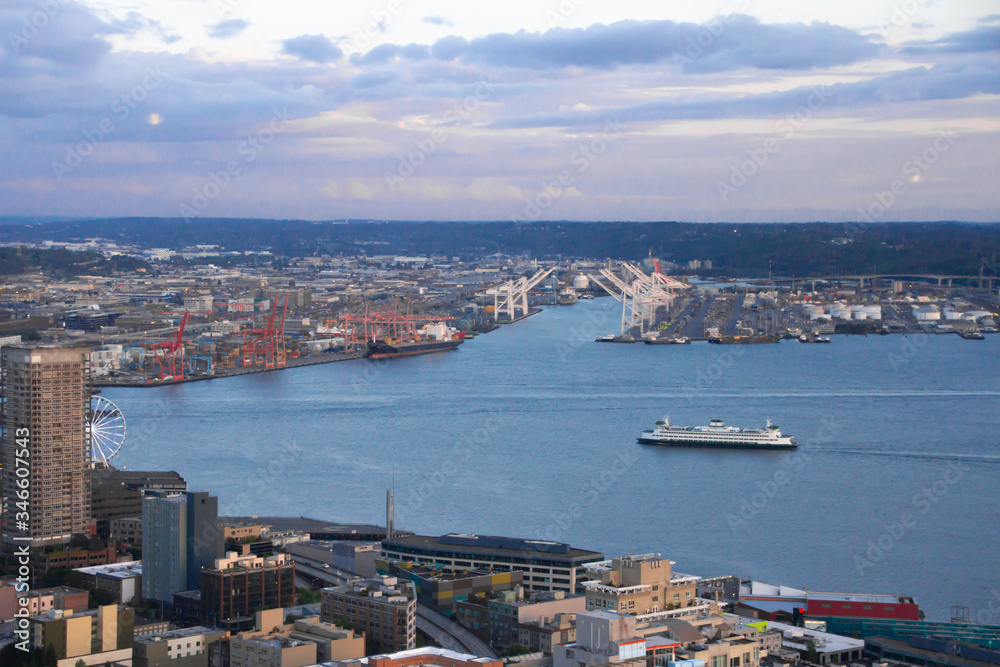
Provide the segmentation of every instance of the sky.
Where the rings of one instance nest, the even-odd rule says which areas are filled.
[[[445,0],[283,0],[134,0],[128,1],[0,0],[0,215],[222,217],[298,219],[814,221],[1000,220],[996,171],[1000,154],[1000,0],[705,0],[698,2],[615,0],[507,0],[500,4]]]

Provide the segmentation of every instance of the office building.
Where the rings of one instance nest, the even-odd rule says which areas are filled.
[[[240,633],[232,637],[229,643],[230,667],[301,667],[319,662],[347,660],[365,657],[365,635],[324,622],[317,617],[302,618],[288,624],[284,623],[284,610],[279,608],[256,612],[255,630]]]
[[[449,534],[440,537],[418,536],[395,537],[382,542],[382,554],[389,560],[414,562],[423,565],[435,565],[454,571],[503,567],[523,571],[523,586],[530,591],[561,591],[575,594],[579,583],[589,577],[585,565],[605,561],[603,553],[573,548],[566,544],[548,541],[488,536]]]
[[[376,576],[376,561],[379,555],[379,543],[359,541],[308,540],[294,543],[289,543],[284,546],[284,551],[295,556],[301,556],[312,561],[328,565],[332,568],[355,574],[362,577],[371,577]]]
[[[134,547],[141,550],[142,544],[142,519],[141,514],[139,516],[118,518],[109,520],[108,539],[113,542],[120,544],[125,548]]]
[[[576,631],[575,614],[559,613],[552,617],[542,617],[530,622],[518,624],[518,643],[528,648],[533,652],[539,651],[551,654],[555,645],[570,643],[576,641]]]
[[[348,585],[323,589],[321,593],[321,617],[324,622],[333,623],[343,620],[364,631],[371,645],[379,652],[400,651],[416,647],[416,593],[411,582],[400,582],[396,577],[382,576],[368,579],[359,579]]]
[[[254,614],[259,609],[295,606],[295,565],[285,553],[267,557],[251,556],[240,556],[235,553],[228,553],[224,558],[216,559],[212,568],[201,571],[200,580],[202,623],[234,631],[245,631],[253,628]]]
[[[131,608],[114,605],[106,605],[92,610],[76,613],[69,611],[53,610],[29,618],[29,628],[30,646],[34,649],[46,650],[51,645],[58,661],[69,660],[71,665],[82,659],[88,665],[102,665],[107,662],[126,661],[132,658],[134,612]]]
[[[646,661],[651,659],[652,664],[661,665],[674,660],[675,651],[681,646],[681,642],[661,635],[642,637],[636,635],[636,618],[630,615],[607,611],[588,611],[576,615],[576,641],[564,644],[556,644],[553,648],[553,667],[585,667],[612,663],[633,665],[641,667],[650,663]]]
[[[134,638],[132,667],[210,667],[210,659],[213,649],[219,651],[219,644],[224,642],[229,636],[228,632],[219,629],[198,626],[192,628],[180,629],[154,635],[145,635]]]
[[[53,547],[69,543],[73,535],[91,532],[90,438],[86,427],[90,403],[90,348],[3,347],[0,353],[0,384],[2,388],[3,433],[0,448],[2,500],[6,507],[14,508],[25,504],[30,520],[26,527],[15,523],[16,512],[8,510],[0,520],[4,553],[12,553],[15,536],[30,536],[30,542],[17,543],[33,547]],[[32,491],[26,501],[18,498],[17,472],[25,458],[16,454],[26,446],[30,451],[30,471],[27,476]]]
[[[393,576],[403,581],[413,582],[419,603],[447,617],[452,617],[457,603],[467,600],[472,595],[510,591],[515,587],[520,587],[523,580],[523,572],[516,570],[507,570],[497,571],[473,569],[462,572],[455,572],[439,566],[424,566],[409,562],[399,562],[380,560],[376,563],[378,574]]]
[[[602,563],[592,564],[587,568],[599,578],[584,582],[588,610],[610,610],[642,617],[651,614],[694,606],[698,604],[696,594],[698,577],[672,572],[672,561],[661,559],[656,553],[616,558]]]
[[[174,592],[199,588],[202,569],[213,567],[216,559],[222,555],[221,531],[216,526],[218,499],[204,492],[188,492],[182,495],[148,495],[143,498],[143,598],[171,603]]]

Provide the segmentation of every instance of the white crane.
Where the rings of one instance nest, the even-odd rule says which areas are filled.
[[[677,289],[689,289],[688,285],[663,274],[661,270],[659,260],[654,260],[655,271],[649,276],[637,266],[629,262],[622,263],[624,277],[620,277],[608,268],[600,268],[600,274],[611,283],[610,287],[594,276],[590,276],[592,280],[622,304],[622,335],[634,327],[639,327],[641,333],[645,333],[648,327],[655,323],[656,311],[660,306],[670,307],[675,299]]]
[[[506,314],[509,321],[515,321],[515,309],[520,307],[522,317],[528,315],[528,293],[546,279],[558,267],[553,267],[540,271],[530,278],[522,277],[517,280],[510,280],[494,289],[494,320],[499,320],[501,313]]]

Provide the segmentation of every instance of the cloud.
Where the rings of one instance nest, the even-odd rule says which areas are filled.
[[[214,39],[227,39],[239,35],[249,27],[250,23],[243,19],[229,19],[208,27],[208,35]]]
[[[692,119],[746,118],[784,116],[804,107],[814,112],[820,109],[848,108],[914,102],[961,99],[980,94],[1000,94],[1000,66],[991,58],[976,58],[959,62],[907,69],[861,81],[823,86],[802,86],[786,91],[738,96],[705,95],[696,97],[675,98],[622,107],[577,111],[570,109],[558,112],[495,121],[491,127],[508,128],[603,126],[610,119],[624,123]]]
[[[440,16],[428,16],[423,19],[423,22],[433,25],[440,26],[446,26],[451,27],[454,25],[451,21]]]
[[[1000,25],[984,25],[969,31],[954,33],[937,40],[917,42],[912,42],[903,47],[900,52],[909,55],[948,54],[964,54],[1000,51]],[[995,22],[981,19],[979,23],[986,23]]]
[[[750,16],[736,14],[714,19],[704,24],[630,20],[573,29],[557,28],[541,33],[496,33],[468,41],[455,35],[443,38],[433,45],[431,51],[436,58],[505,67],[540,69],[568,67],[583,67],[608,70],[623,66],[673,62],[687,72],[720,72],[751,68],[774,70],[805,70],[853,63],[877,57],[882,48],[873,37],[827,23],[765,24]]]
[[[343,51],[334,44],[324,35],[317,34],[315,35],[302,35],[284,41],[282,52],[288,55],[292,55],[305,60],[322,64],[338,60],[343,56]]]

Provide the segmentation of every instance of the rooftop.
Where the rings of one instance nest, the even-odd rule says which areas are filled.
[[[390,654],[381,654],[350,660],[340,661],[339,664],[368,664],[370,660],[378,660],[382,659],[397,660],[416,657],[423,658],[422,665],[435,665],[433,658],[438,657],[453,661],[474,662],[485,664],[496,662],[496,659],[481,657],[470,654],[465,654],[442,648],[429,646],[401,651]]]
[[[449,534],[438,537],[412,535],[414,536],[397,537],[383,541],[383,548],[387,545],[431,548],[436,549],[446,548],[472,554],[489,554],[498,551],[510,551],[523,553],[525,557],[529,555],[543,554],[554,557],[568,557],[573,559],[596,558],[603,560],[603,553],[574,548],[567,544],[537,540],[491,536]]]
[[[172,630],[161,634],[135,637],[134,642],[141,644],[151,644],[163,641],[203,635],[208,634],[224,633],[225,631],[218,628],[203,626],[195,626],[195,627]]]
[[[142,561],[131,561],[129,562],[100,565],[80,568],[73,570],[82,574],[122,579],[132,578],[142,575]]]

